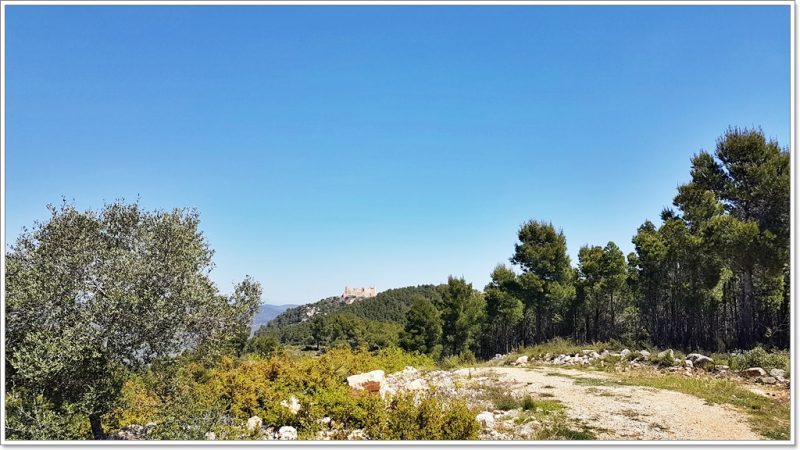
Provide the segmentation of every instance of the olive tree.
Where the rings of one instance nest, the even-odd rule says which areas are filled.
[[[103,437],[102,415],[113,408],[126,373],[143,369],[156,359],[173,357],[188,350],[201,357],[213,357],[235,344],[244,324],[249,323],[260,302],[261,286],[249,277],[237,286],[233,297],[222,296],[209,278],[213,253],[198,227],[199,217],[195,210],[143,211],[137,203],[116,202],[105,205],[100,212],[78,210],[66,202],[57,207],[49,206],[50,218],[23,231],[6,255],[6,389],[34,398],[40,396],[56,408],[77,409],[90,420],[92,437]],[[26,439],[26,434],[19,430],[9,430],[11,438]]]

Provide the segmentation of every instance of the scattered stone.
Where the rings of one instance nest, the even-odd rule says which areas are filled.
[[[641,350],[638,352],[641,357],[645,359],[649,359],[650,355],[650,352],[646,350]]]
[[[347,440],[365,440],[366,436],[363,430],[361,429],[357,429],[352,431],[347,435]]]
[[[694,366],[694,365],[692,361],[693,360],[687,359],[684,362],[685,366],[688,368],[693,368]]]
[[[758,382],[762,383],[763,384],[771,385],[776,384],[778,380],[776,378],[769,376],[765,377],[762,377],[758,378]]]
[[[282,400],[280,404],[283,407],[287,408],[295,416],[302,408],[297,398],[293,394],[288,401]]]
[[[729,366],[725,365],[715,365],[714,368],[716,371],[723,372],[729,370]]]
[[[631,352],[628,348],[624,349],[620,352],[620,356],[623,358],[626,358]]]
[[[216,434],[213,432],[207,432],[204,437],[206,441],[207,440],[216,440]]]
[[[487,411],[484,411],[476,416],[476,420],[485,428],[493,428],[495,421],[494,417],[492,413]]]
[[[529,356],[525,355],[517,358],[513,365],[517,366],[527,364],[528,362],[528,357]]]
[[[696,353],[693,353],[686,356],[687,360],[691,360],[694,367],[706,369],[708,367],[712,367],[714,363],[713,359],[704,355]]]
[[[131,424],[108,436],[108,440],[146,440],[147,436],[155,425],[154,423],[149,423],[144,426],[136,424]]]
[[[777,378],[775,379],[785,378],[785,371],[781,369],[774,368],[769,371],[769,375],[772,377]]]
[[[759,367],[753,367],[744,370],[740,373],[744,376],[749,377],[761,377],[766,376],[766,371],[763,369]]]
[[[247,420],[246,429],[251,432],[258,430],[262,427],[263,422],[261,418],[257,416],[253,416]]]
[[[297,440],[297,431],[294,427],[290,426],[282,426],[278,431],[278,440]]]
[[[405,390],[412,391],[416,391],[425,390],[427,387],[427,383],[422,379],[414,379],[402,386]]]
[[[371,393],[377,393],[381,391],[381,386],[385,381],[385,372],[382,370],[375,370],[370,372],[354,375],[347,377],[348,386],[356,390],[366,390]]]

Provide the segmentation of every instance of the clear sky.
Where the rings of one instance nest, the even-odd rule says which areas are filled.
[[[66,196],[82,208],[99,208],[105,200],[140,198],[146,208],[196,207],[201,211],[202,229],[216,253],[212,277],[226,293],[247,273],[262,281],[267,303],[303,303],[341,293],[345,285],[389,288],[446,281],[448,274],[462,276],[482,290],[494,265],[509,261],[519,225],[530,218],[549,220],[565,232],[574,265],[579,246],[614,241],[627,253],[633,249],[630,239],[644,219],[657,221],[662,208],[670,205],[677,186],[689,178],[689,158],[700,149],[710,149],[729,125],[758,126],[788,147],[790,131],[790,11],[788,6],[460,7],[91,6],[11,6],[7,8],[6,111],[6,224],[10,241],[21,228],[47,216],[45,205]]]

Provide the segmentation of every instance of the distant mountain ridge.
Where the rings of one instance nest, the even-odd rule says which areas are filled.
[[[259,309],[259,310],[255,315],[251,324],[251,330],[254,331],[265,325],[286,310],[298,306],[293,304],[276,305],[268,304],[262,304]]]

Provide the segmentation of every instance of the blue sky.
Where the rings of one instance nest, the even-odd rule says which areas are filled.
[[[767,135],[788,146],[790,131],[790,14],[788,6],[699,6],[333,7],[9,6],[7,10],[6,224],[10,241],[21,228],[47,216],[45,205],[66,196],[82,208],[99,208],[104,200],[140,198],[145,208],[197,207],[201,212],[202,228],[216,254],[212,277],[225,292],[247,273],[262,281],[267,303],[302,303],[341,293],[345,285],[388,288],[445,281],[448,275],[463,276],[482,289],[495,265],[509,261],[519,225],[530,218],[548,220],[564,230],[574,263],[579,246],[614,241],[627,253],[633,249],[630,239],[644,219],[655,220],[689,175],[689,157],[701,149],[710,149],[728,126],[761,126]]]

